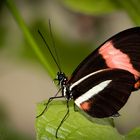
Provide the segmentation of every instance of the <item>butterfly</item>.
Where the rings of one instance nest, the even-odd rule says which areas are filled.
[[[64,97],[66,99],[67,103],[68,110],[61,123],[62,124],[69,112],[69,108],[68,103],[70,100],[74,100],[75,105],[92,117],[98,118],[102,118],[114,116],[119,115],[118,111],[125,105],[128,99],[132,92],[140,88],[140,27],[135,27],[123,31],[117,34],[110,38],[101,45],[84,59],[78,66],[72,74],[69,80],[66,75],[60,70],[57,74],[56,80],[58,81],[62,95],[57,97],[58,92],[54,97],[49,98],[48,104],[51,101],[56,98],[60,98]],[[61,124],[57,130],[60,128]],[[47,105],[45,109],[46,111]],[[43,111],[41,114],[45,112]]]

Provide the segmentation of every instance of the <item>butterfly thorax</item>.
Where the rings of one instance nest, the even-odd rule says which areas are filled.
[[[68,79],[66,75],[64,75],[66,74],[62,72],[58,72],[57,75],[56,79],[54,79],[58,81],[58,84],[62,90],[62,96],[66,98],[66,100],[70,100],[72,97],[71,93],[69,89]]]

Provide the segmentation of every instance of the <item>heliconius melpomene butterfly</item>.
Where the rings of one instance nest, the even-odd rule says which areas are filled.
[[[113,116],[119,113],[118,112],[126,103],[132,91],[138,90],[140,86],[140,27],[135,27],[123,31],[117,34],[106,41],[101,45],[86,58],[80,63],[73,73],[70,79],[67,78],[64,73],[60,70],[57,74],[56,80],[58,80],[62,94],[61,96],[54,96],[49,99],[48,103],[55,98],[60,98],[65,97],[67,102],[67,108],[69,100],[73,99],[75,104],[82,110],[92,117],[103,118]],[[56,138],[57,136],[57,132],[59,128],[67,116],[69,112],[69,107],[68,110],[56,132]],[[47,105],[45,109],[39,116],[43,114],[47,107]]]

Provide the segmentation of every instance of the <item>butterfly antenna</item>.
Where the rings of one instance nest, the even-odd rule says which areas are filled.
[[[49,18],[49,22],[48,20],[50,34],[52,41],[52,46],[53,46],[56,57],[58,63],[61,70],[61,68],[60,63],[57,51],[55,44],[54,37],[53,36],[51,24],[50,20]],[[61,72],[61,71],[60,70],[60,72]]]
[[[61,69],[58,63],[51,50],[47,42],[43,36],[39,29],[38,28],[38,32],[44,42],[50,53],[52,57],[58,68],[61,73]]]
[[[69,100],[67,100],[66,104],[67,102],[67,111],[65,115],[59,125],[56,131],[56,135],[55,133],[56,138],[58,138],[57,134],[58,136],[58,131],[59,129],[62,125],[64,121],[68,118],[69,114]]]

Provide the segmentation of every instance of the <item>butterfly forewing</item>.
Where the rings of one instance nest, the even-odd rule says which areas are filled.
[[[135,75],[135,79],[136,78],[140,77],[139,70],[140,72],[140,27],[136,27],[134,28],[128,29],[117,34],[106,41],[99,47],[88,56],[76,69],[73,73],[71,78],[69,81],[69,83],[73,83],[77,81],[83,77],[91,73],[102,69],[111,68],[118,68],[126,70],[130,72]]]
[[[83,110],[88,114],[93,117],[103,118],[115,115],[124,105],[127,101],[133,88],[135,81],[134,75],[129,72],[125,70],[119,69],[104,69],[104,70],[93,73],[88,76],[83,80],[78,80],[81,82],[77,82],[72,85],[71,86],[71,91],[76,105]]]

